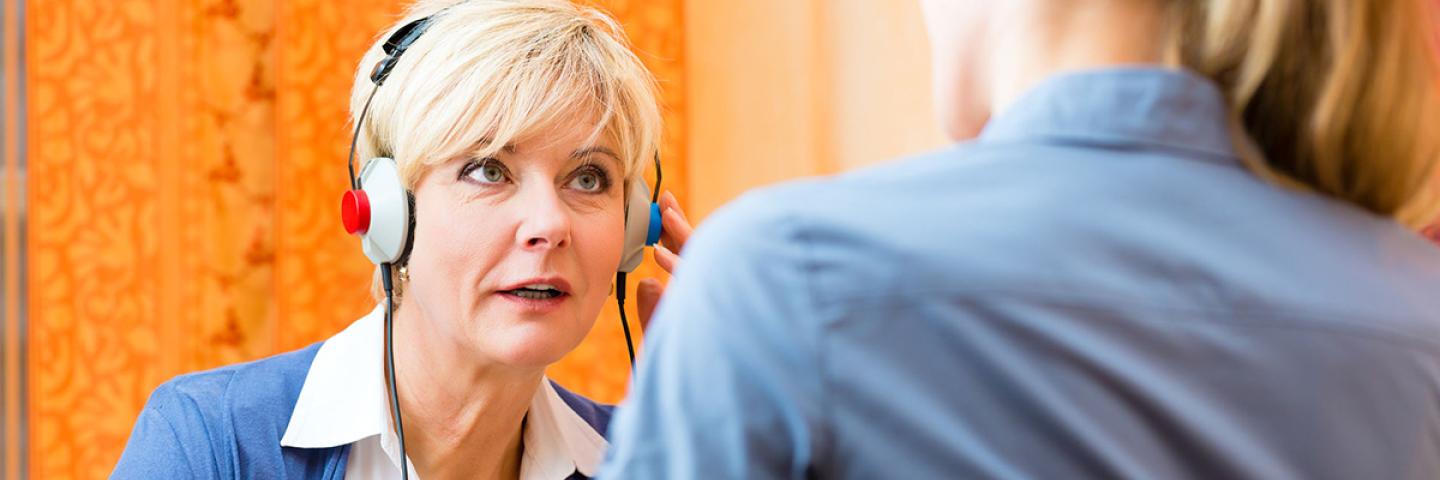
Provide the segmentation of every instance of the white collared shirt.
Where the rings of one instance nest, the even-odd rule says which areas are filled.
[[[323,448],[351,445],[345,479],[400,479],[399,441],[392,427],[383,364],[383,304],[322,344],[311,365],[281,443],[284,447]],[[576,471],[591,478],[596,474],[608,442],[564,402],[548,379],[543,379],[528,408],[522,436],[523,448],[520,473],[521,480],[549,480],[566,478]],[[418,479],[413,462],[409,462],[409,478]]]

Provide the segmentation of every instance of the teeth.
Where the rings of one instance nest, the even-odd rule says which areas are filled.
[[[521,288],[536,290],[558,290],[553,285],[547,284],[531,284]]]
[[[553,290],[539,291],[517,290],[513,292],[513,294],[522,298],[531,299],[546,299],[553,298],[559,294]]]

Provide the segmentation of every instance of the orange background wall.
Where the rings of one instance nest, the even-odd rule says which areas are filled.
[[[3,0],[5,16],[5,129],[29,142],[24,151],[5,144],[4,451],[0,472],[5,478],[102,478],[109,474],[151,389],[177,374],[271,355],[323,340],[374,307],[369,292],[371,266],[339,225],[335,204],[345,185],[348,89],[360,53],[395,19],[408,0]],[[620,19],[639,54],[660,80],[665,113],[664,182],[697,221],[747,188],[801,175],[829,172],[940,144],[930,118],[923,38],[913,2],[710,0],[601,0],[592,2]],[[584,394],[609,403],[621,399],[628,373],[617,314],[607,307],[584,344],[551,369],[551,377]],[[635,278],[661,275],[649,262]]]

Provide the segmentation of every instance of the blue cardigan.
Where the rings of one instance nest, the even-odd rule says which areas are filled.
[[[162,385],[154,391],[138,418],[127,445],[111,476],[115,479],[251,479],[344,479],[350,446],[314,449],[281,447],[280,443],[313,359],[322,342],[303,349],[260,360],[180,376]],[[569,406],[598,432],[605,434],[613,407],[596,403],[555,385],[556,391]],[[585,478],[577,472],[570,478]]]

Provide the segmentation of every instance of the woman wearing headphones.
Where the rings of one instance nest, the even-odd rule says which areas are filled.
[[[545,379],[544,369],[581,343],[607,300],[616,273],[632,270],[658,234],[651,226],[651,196],[641,180],[645,165],[656,158],[661,123],[652,78],[627,47],[613,19],[562,0],[475,0],[419,3],[362,60],[352,98],[358,158],[367,160],[346,197],[346,229],[362,236],[366,255],[379,265],[382,305],[324,343],[266,359],[178,377],[157,389],[142,412],[114,474],[115,478],[580,478],[594,475],[604,449],[610,408],[578,396]],[[677,252],[690,230],[672,196],[664,196],[666,243]],[[655,252],[663,268],[672,268],[677,257],[662,247]],[[642,284],[642,304],[653,304],[656,284]]]

